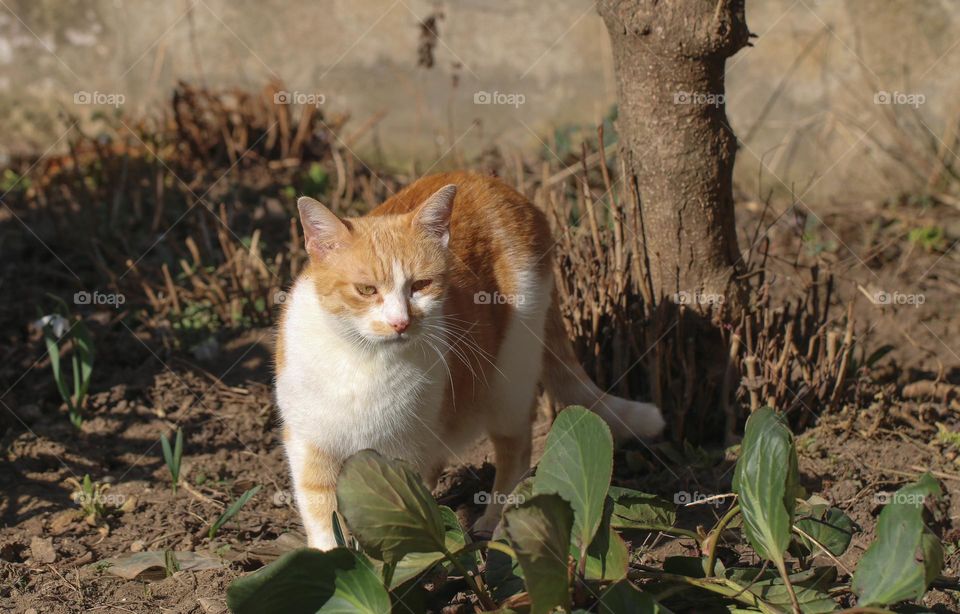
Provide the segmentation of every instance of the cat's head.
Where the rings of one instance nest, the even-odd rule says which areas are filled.
[[[297,201],[310,260],[311,277],[323,309],[332,316],[348,336],[375,343],[400,342],[430,333],[433,319],[441,315],[447,283],[451,211],[457,186],[447,184],[409,213],[341,219],[316,200],[304,196]]]

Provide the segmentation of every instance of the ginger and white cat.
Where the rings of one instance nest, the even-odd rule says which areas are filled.
[[[545,215],[521,195],[495,178],[470,173],[452,173],[423,177],[361,218],[340,219],[314,199],[303,197],[298,202],[310,264],[294,284],[280,321],[276,358],[276,390],[296,499],[311,547],[326,549],[336,546],[331,525],[337,475],[345,458],[366,448],[412,463],[432,487],[444,466],[470,443],[486,433],[494,445],[496,472],[494,492],[507,494],[530,466],[531,431],[539,382],[557,403],[587,405],[607,421],[617,440],[657,435],[665,424],[657,407],[605,394],[591,381],[577,361],[563,325],[554,289],[551,235]],[[490,503],[477,527],[492,531],[499,518],[500,506]]]

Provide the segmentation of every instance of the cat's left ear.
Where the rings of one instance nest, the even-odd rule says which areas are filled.
[[[439,240],[444,247],[448,246],[450,234],[450,222],[453,203],[457,190],[457,185],[450,184],[439,189],[417,208],[414,214],[413,224],[423,229],[429,235]]]

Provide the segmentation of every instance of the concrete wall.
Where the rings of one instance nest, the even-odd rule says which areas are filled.
[[[366,156],[375,150],[396,163],[418,158],[423,169],[452,148],[470,157],[495,142],[509,149],[541,147],[554,128],[573,123],[595,126],[616,101],[609,47],[603,24],[586,0],[450,0],[440,3],[417,0],[182,0],[163,2],[104,0],[5,0],[0,16],[0,152],[45,151],[56,143],[65,126],[61,111],[86,117],[122,99],[121,112],[133,116],[161,107],[177,79],[258,89],[271,79],[281,80],[291,93],[322,94],[327,114],[350,112],[355,126],[382,110],[388,114],[358,147]],[[923,183],[934,167],[934,151],[958,113],[960,29],[954,0],[748,0],[748,23],[760,38],[728,63],[727,107],[734,129],[745,141],[738,162],[739,183],[754,193],[761,159],[765,168],[761,190],[793,188],[803,199],[879,197]],[[417,68],[418,22],[438,8],[443,13],[433,69]],[[97,93],[101,106],[74,102],[76,92]],[[493,104],[475,104],[477,92],[499,93]],[[896,104],[875,104],[875,95],[885,90]]]

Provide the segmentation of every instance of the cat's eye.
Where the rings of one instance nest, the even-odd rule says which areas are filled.
[[[432,279],[422,279],[414,282],[411,286],[411,291],[414,293],[421,291],[428,287],[432,284]]]
[[[362,284],[357,284],[356,289],[359,294],[363,296],[371,296],[376,295],[377,291],[376,287],[372,285]]]

